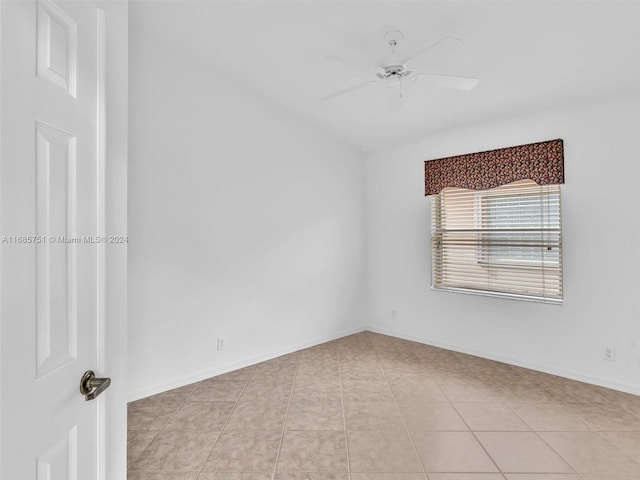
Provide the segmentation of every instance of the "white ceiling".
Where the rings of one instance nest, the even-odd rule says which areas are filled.
[[[172,1],[132,3],[132,28],[151,28],[203,59],[229,78],[365,152],[423,136],[438,129],[563,105],[576,105],[612,98],[640,94],[640,1],[440,1],[403,2],[343,1],[249,1],[227,2]],[[423,57],[426,71],[479,77],[480,84],[468,92],[411,84],[404,89],[402,109],[389,111],[384,85],[368,88],[322,103],[318,97],[371,78],[366,73],[326,60],[327,55],[342,54],[370,59],[373,64],[388,51],[383,36],[390,29],[400,29],[406,37],[399,48],[410,56],[446,35],[462,38],[467,46],[451,56],[435,50]]]

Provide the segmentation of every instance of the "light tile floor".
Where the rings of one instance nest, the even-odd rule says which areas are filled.
[[[640,480],[640,397],[529,370],[382,335],[367,332],[340,339],[131,403],[129,407],[128,480]]]

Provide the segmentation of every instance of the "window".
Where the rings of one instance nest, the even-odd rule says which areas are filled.
[[[539,185],[530,180],[523,180],[488,190],[472,190],[448,187],[432,197],[432,288],[439,290],[448,290],[558,303],[562,303],[562,257],[560,199],[560,185]]]

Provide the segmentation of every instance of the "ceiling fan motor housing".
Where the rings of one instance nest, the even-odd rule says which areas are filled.
[[[399,79],[406,77],[412,73],[411,71],[405,69],[403,65],[390,65],[388,66],[384,66],[383,69],[385,71],[377,73],[378,78],[382,79],[386,79],[390,77],[395,77]]]

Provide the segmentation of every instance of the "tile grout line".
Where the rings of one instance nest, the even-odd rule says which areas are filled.
[[[484,445],[477,436],[475,431],[472,430],[468,423],[465,419],[460,413],[454,404],[444,391],[443,392],[448,399],[451,406],[456,412],[466,426],[473,437],[491,461],[495,466],[500,474],[505,478],[507,478],[505,474],[490,454]],[[499,402],[503,403],[502,399],[499,398]]]
[[[244,385],[233,406],[219,432],[209,452],[204,459],[203,463],[197,471],[196,480],[200,477],[206,464],[223,433],[225,428],[228,423],[238,404],[240,399],[246,388],[253,376],[255,371],[255,364],[249,376],[245,381]]]
[[[537,431],[523,418],[505,402],[502,403],[524,423],[529,427],[531,432],[535,433],[535,435],[557,455],[561,459],[569,466],[574,473],[579,474],[567,459],[562,455],[540,435],[538,431]],[[585,423],[589,428],[593,427],[576,415],[575,416],[579,419]],[[558,431],[557,433],[563,433]],[[539,402],[542,403],[547,403],[545,402]]]
[[[530,430],[477,430],[479,432],[514,433],[533,433],[561,459],[569,466],[573,472],[569,472],[570,475],[580,475],[566,459],[561,455],[539,435],[539,433],[514,410],[510,406],[499,394],[497,399],[491,402],[488,401],[484,403],[498,403],[503,405],[527,426]],[[502,475],[506,477],[506,473],[503,472],[491,456],[477,436],[476,431],[472,430],[451,400],[450,401],[452,406],[465,423],[476,440],[494,463]],[[553,402],[514,402],[517,403],[531,403],[535,404],[540,403],[555,403]],[[587,423],[575,414],[574,415],[585,423]],[[456,402],[459,403],[475,403],[473,402]],[[561,431],[557,431],[554,433],[561,433]],[[554,473],[562,474],[562,472],[556,472]],[[511,474],[516,472],[506,472]]]
[[[438,385],[438,386],[447,400],[448,403],[453,409],[465,425],[473,437],[494,465],[501,476],[506,479],[506,476],[497,463],[489,453],[485,447],[482,443],[478,438],[465,419],[460,413],[447,393]],[[500,398],[499,400],[501,403],[502,401]],[[491,472],[485,472],[488,473],[493,473]]]
[[[272,480],[275,480],[276,477],[277,467],[286,431],[286,427],[293,393],[297,378],[300,361],[300,351],[296,351],[297,354],[296,369],[293,380],[291,386],[284,420],[282,429],[282,433],[275,460],[271,477]]]
[[[340,393],[341,404],[343,420],[343,424],[345,440],[346,454],[347,465],[348,479],[352,480],[350,460],[348,435],[346,423],[346,412],[344,404],[344,400],[342,384],[342,371],[340,357],[340,345],[338,341],[336,344],[336,354],[338,366],[338,374]]]
[[[402,421],[405,431],[414,449],[414,452],[423,470],[424,475],[429,479],[429,475],[426,468],[424,463],[418,451],[410,431],[409,430],[403,415],[399,407],[398,402],[392,389],[389,383],[385,369],[381,361],[377,349],[374,344],[373,349],[379,364],[382,371],[383,377],[388,388],[393,398],[396,409],[398,412]]]
[[[132,465],[138,460],[147,449],[163,430],[171,421],[174,417],[178,411],[187,401],[191,396],[193,392],[201,382],[197,382],[189,393],[185,398],[175,409],[164,424],[160,428],[156,433],[151,440],[147,445],[132,461]],[[162,393],[168,393],[166,392],[162,392],[156,395],[162,395]],[[127,466],[127,473],[129,470],[129,466]],[[129,431],[127,427],[127,433]]]

